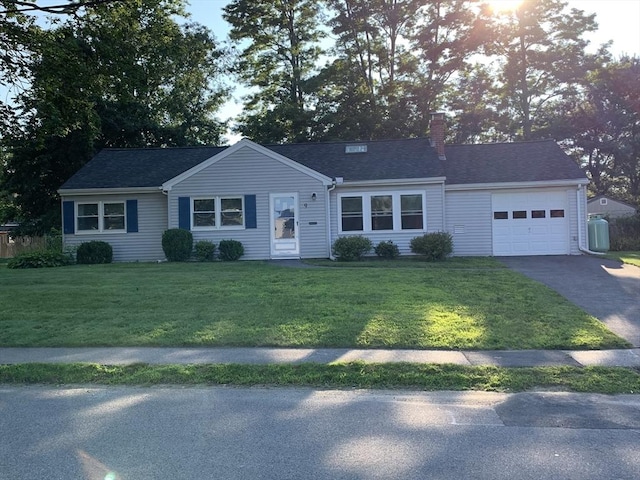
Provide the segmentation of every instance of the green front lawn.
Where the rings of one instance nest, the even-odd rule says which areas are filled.
[[[606,256],[609,258],[620,260],[621,262],[633,265],[640,267],[640,251],[623,251],[621,252],[609,252]]]
[[[29,270],[3,269],[0,274],[0,346],[181,346],[185,345],[391,348],[526,349],[564,348],[573,349],[624,347],[627,343],[604,328],[602,324],[546,287],[510,270],[488,264],[480,268],[471,261],[453,261],[447,264],[420,264],[351,268],[352,264],[343,264],[346,268],[292,268],[259,262],[209,263],[117,264]]]

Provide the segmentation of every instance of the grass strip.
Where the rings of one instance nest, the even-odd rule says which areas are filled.
[[[160,365],[138,364],[115,366],[84,363],[66,364],[31,364],[0,365],[0,384],[56,384],[135,385],[224,385],[247,386],[292,386],[322,388],[413,389],[429,391],[448,390],[458,391],[473,390],[477,391],[518,392],[538,389],[615,394],[640,392],[640,373],[637,369],[618,367],[538,367],[506,368],[491,366],[470,366],[402,363],[392,364],[378,364],[354,362],[333,364],[265,365],[215,364],[181,365]]]
[[[624,263],[640,267],[640,251],[623,251],[619,252],[610,252],[605,256],[611,259],[618,260]]]

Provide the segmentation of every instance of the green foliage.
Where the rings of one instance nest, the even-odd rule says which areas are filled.
[[[381,241],[375,246],[374,250],[377,256],[383,258],[389,259],[393,259],[399,256],[400,254],[398,246],[391,241]]]
[[[610,249],[613,251],[629,251],[640,250],[640,214],[635,215],[610,219],[609,224]]]
[[[41,250],[22,253],[10,259],[7,264],[7,268],[14,269],[40,268],[64,266],[73,264],[73,258],[66,254],[58,251],[50,250]]]
[[[212,241],[202,240],[195,243],[194,252],[195,257],[199,262],[212,261],[215,259],[215,253],[216,245]]]
[[[129,2],[101,2],[83,9],[83,14],[62,18],[48,30],[33,28],[22,31],[24,61],[29,87],[14,99],[16,111],[22,112],[21,122],[7,122],[12,126],[0,134],[9,154],[0,163],[5,172],[0,181],[0,210],[6,210],[4,196],[16,194],[14,203],[20,215],[21,234],[42,234],[60,223],[58,189],[102,147],[180,146],[218,143],[225,128],[214,116],[226,98],[228,90],[221,84],[223,55],[210,30],[193,23],[180,23],[177,17],[184,16],[184,0],[137,0]],[[0,48],[4,39],[0,24]]]
[[[109,243],[102,241],[91,241],[82,243],[78,248],[76,252],[76,262],[79,264],[103,264],[112,263],[113,257],[113,251],[111,246]]]
[[[359,260],[372,250],[372,242],[368,238],[358,235],[355,236],[347,236],[338,238],[333,242],[332,249],[333,254],[340,261],[355,261]]]
[[[241,242],[236,240],[223,240],[219,242],[218,251],[218,256],[221,260],[226,261],[234,261],[239,260],[242,255],[244,255],[244,248]]]
[[[190,231],[182,229],[168,229],[163,233],[162,240],[162,247],[168,261],[173,262],[181,262],[189,260],[191,256],[193,245],[193,236]]]
[[[231,24],[230,38],[239,46],[243,47],[235,67],[238,77],[249,87],[258,87],[257,92],[252,92],[246,97],[244,113],[239,120],[238,131],[257,142],[263,143],[286,142],[300,142],[310,140],[310,126],[312,122],[312,112],[308,106],[314,93],[309,87],[309,81],[321,53],[320,42],[324,34],[321,28],[321,3],[313,0],[300,0],[293,2],[274,2],[270,0],[232,0],[224,9],[224,19]]]
[[[433,233],[430,233],[411,239],[410,246],[412,252],[424,256],[428,261],[443,260],[453,252],[453,240],[451,235],[447,232],[437,232]]]

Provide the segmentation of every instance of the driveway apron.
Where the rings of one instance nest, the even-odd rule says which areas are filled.
[[[536,256],[534,257],[503,257],[499,259],[510,268],[546,285],[601,321],[613,332],[626,339],[636,347],[640,347],[640,268],[604,258],[589,256]]]

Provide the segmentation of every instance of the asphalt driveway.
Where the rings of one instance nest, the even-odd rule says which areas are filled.
[[[604,258],[584,256],[542,256],[520,257],[503,257],[499,259],[510,268],[548,286],[604,323],[610,330],[626,339],[636,347],[640,347],[640,268]]]

